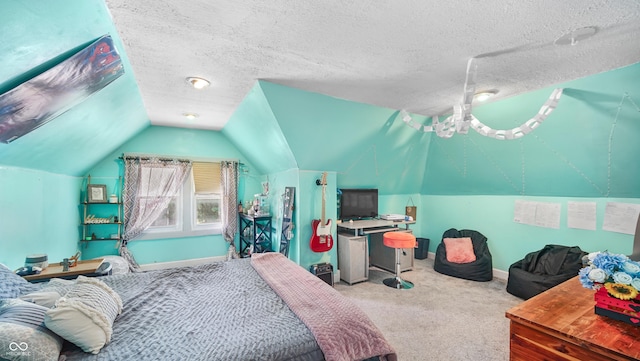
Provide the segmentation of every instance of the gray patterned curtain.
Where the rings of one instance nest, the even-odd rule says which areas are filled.
[[[128,260],[131,271],[138,271],[139,267],[133,256],[127,247],[127,243],[133,240],[138,236],[154,222],[167,206],[173,196],[177,195],[191,169],[191,160],[166,159],[154,157],[125,157],[125,170],[123,196],[124,210],[124,234],[119,246],[119,254]]]
[[[222,232],[225,239],[229,244],[229,249],[227,255],[227,260],[239,257],[236,250],[234,242],[238,227],[238,204],[237,195],[238,173],[238,162],[232,161],[223,161],[221,164],[221,176],[223,211],[222,224]]]

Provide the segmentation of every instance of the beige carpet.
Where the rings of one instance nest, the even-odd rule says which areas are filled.
[[[509,360],[509,323],[504,311],[524,301],[505,292],[506,282],[496,278],[489,282],[474,282],[443,275],[434,271],[432,259],[418,260],[414,261],[414,270],[401,273],[403,278],[414,283],[415,287],[408,290],[396,290],[384,285],[381,280],[393,276],[389,272],[375,268],[370,268],[369,281],[351,285],[341,282],[334,286],[340,293],[351,299],[369,315],[395,349],[401,361],[423,360],[442,361],[483,360],[492,361]]]

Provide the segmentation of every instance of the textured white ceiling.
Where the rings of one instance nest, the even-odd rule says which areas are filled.
[[[302,1],[290,0],[250,1],[106,0],[132,66],[152,124],[207,129],[221,129],[252,86],[260,79],[349,100],[425,115],[450,113],[452,105],[461,99],[468,59],[478,57],[477,89],[499,89],[498,99],[640,62],[640,2],[635,0],[562,0],[437,1],[429,0],[386,1]],[[587,26],[598,27],[595,36],[572,45],[560,46],[553,42],[563,35]],[[201,76],[213,81],[209,88],[199,91],[190,88],[184,79],[189,76]],[[182,115],[185,111],[199,114],[198,120],[188,120]]]

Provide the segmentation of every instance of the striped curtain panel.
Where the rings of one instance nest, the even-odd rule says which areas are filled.
[[[173,197],[177,195],[190,172],[192,164],[190,160],[168,159],[152,157],[125,157],[125,170],[123,196],[124,210],[123,218],[124,226],[123,239],[119,247],[120,256],[128,260],[131,271],[138,271],[139,267],[133,256],[127,247],[127,243],[132,241],[151,225],[165,209]]]
[[[239,258],[235,245],[235,236],[238,231],[238,199],[237,195],[238,173],[238,162],[232,161],[223,161],[221,164],[222,205],[222,230],[225,240],[229,243],[229,247],[227,255],[227,260],[235,258]]]

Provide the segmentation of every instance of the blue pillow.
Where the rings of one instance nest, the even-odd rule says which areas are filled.
[[[5,300],[0,300],[0,345],[5,345],[0,354],[0,358],[10,360],[21,360],[44,361],[58,360],[63,342],[62,338],[45,327],[43,322],[46,313],[49,309],[44,307],[17,299],[9,299]]]
[[[20,276],[16,274],[11,270],[4,265],[0,263],[0,299],[15,298],[24,292],[26,292],[38,289],[39,287],[35,285],[30,283]]]

